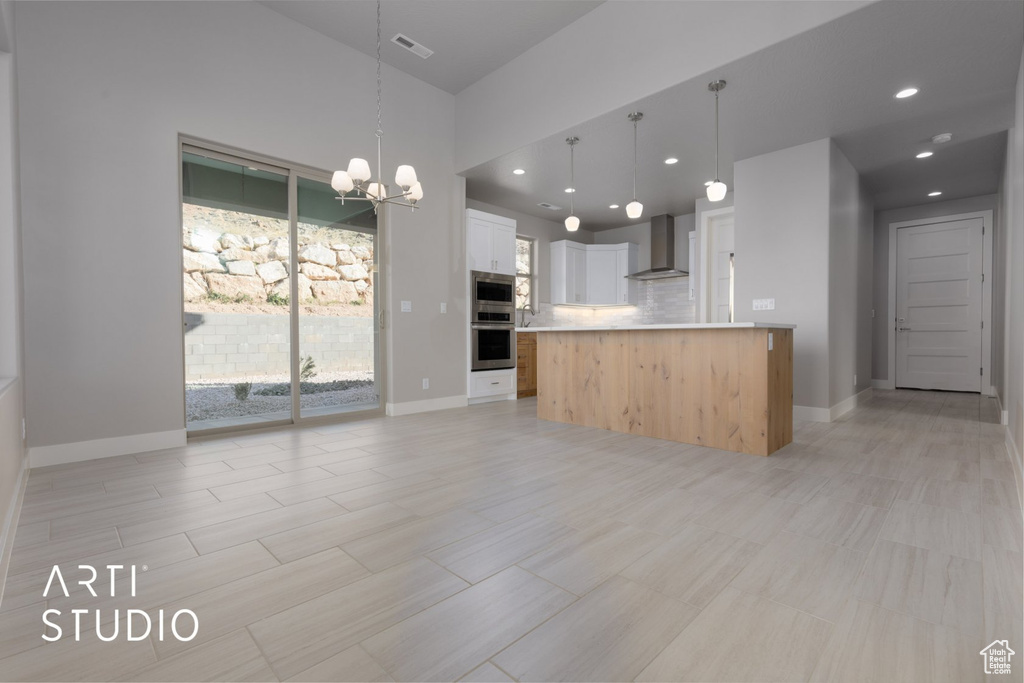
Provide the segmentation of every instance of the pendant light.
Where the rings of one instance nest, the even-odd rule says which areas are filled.
[[[573,136],[566,139],[566,143],[570,146],[570,196],[570,214],[565,220],[565,224],[567,231],[574,232],[578,230],[580,223],[580,219],[575,215],[573,198],[575,193],[574,172],[574,147],[579,141],[578,137]]]
[[[633,181],[633,200],[626,207],[627,218],[635,219],[640,217],[643,210],[643,206],[636,198],[636,181],[637,159],[637,124],[643,117],[642,112],[634,112],[627,115],[629,119],[633,122],[634,128],[634,158]]]
[[[714,202],[721,201],[725,196],[727,192],[727,187],[725,183],[721,182],[719,174],[719,92],[726,87],[726,80],[717,80],[708,84],[708,90],[715,93],[715,131],[716,153],[716,170],[715,179],[711,184],[707,186],[707,196],[708,200]]]
[[[375,212],[381,204],[394,204],[408,207],[415,211],[417,203],[423,196],[422,186],[418,180],[414,168],[410,165],[400,165],[396,170],[395,185],[401,189],[401,193],[387,196],[387,186],[382,182],[381,163],[381,145],[383,134],[382,126],[381,103],[382,80],[381,75],[381,2],[378,0],[376,9],[377,31],[376,57],[377,61],[377,129],[375,133],[377,140],[377,181],[370,182],[372,175],[368,160],[352,157],[346,171],[334,171],[331,184],[338,193],[343,204],[345,200],[370,201]],[[362,196],[345,196],[354,189],[361,192]]]

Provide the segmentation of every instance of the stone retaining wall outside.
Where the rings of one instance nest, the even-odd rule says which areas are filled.
[[[201,379],[222,378],[226,379],[269,374],[287,374],[289,370],[289,319],[287,315],[211,313],[185,313],[186,381]],[[370,371],[374,370],[373,347],[374,317],[300,316],[300,355],[313,357],[318,371]]]

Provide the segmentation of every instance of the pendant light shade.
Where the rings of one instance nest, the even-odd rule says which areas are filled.
[[[409,188],[409,198],[410,202],[414,203],[422,199],[423,195],[423,191],[421,183],[417,181]]]
[[[725,197],[728,188],[719,178],[719,93],[726,85],[726,81],[722,80],[717,80],[708,84],[708,89],[715,94],[715,134],[716,156],[716,169],[715,180],[708,186],[706,191],[708,200],[714,202],[721,201]]]
[[[637,161],[637,122],[643,118],[643,113],[639,112],[632,112],[626,116],[633,122],[634,128],[634,157],[633,180],[633,200],[627,205],[626,210],[627,216],[631,219],[639,218],[642,214],[643,206],[636,198],[636,183]]]
[[[360,158],[352,158],[349,163],[347,173],[350,178],[357,183],[361,183],[370,179],[371,173],[367,160]]]
[[[721,201],[725,196],[727,192],[727,185],[720,181],[716,181],[709,185],[706,191],[708,199],[713,202]]]
[[[572,232],[577,231],[580,225],[580,219],[575,215],[573,198],[576,191],[574,176],[574,147],[579,141],[579,137],[571,136],[565,140],[570,148],[570,185],[568,190],[570,198],[570,214],[564,221],[567,231]]]
[[[332,177],[331,187],[340,194],[344,194],[351,191],[354,187],[354,183],[352,179],[346,171],[335,171]]]
[[[396,184],[404,190],[402,191],[408,191],[410,187],[417,183],[417,179],[415,169],[410,165],[400,165],[396,172]]]

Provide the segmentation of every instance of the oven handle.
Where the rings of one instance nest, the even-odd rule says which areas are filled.
[[[471,323],[471,330],[502,330],[515,331],[515,324],[497,323],[493,324],[481,323]]]

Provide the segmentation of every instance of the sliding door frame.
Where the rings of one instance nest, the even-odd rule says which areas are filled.
[[[237,432],[252,432],[279,427],[340,423],[385,415],[387,380],[387,342],[385,305],[387,299],[385,270],[388,259],[386,234],[389,229],[386,206],[378,208],[374,251],[373,294],[374,306],[374,380],[378,396],[377,406],[361,410],[343,411],[333,414],[302,417],[301,413],[299,305],[297,277],[290,277],[290,299],[289,314],[290,336],[289,351],[290,357],[291,419],[233,425],[199,430],[186,430],[189,438]],[[298,177],[303,177],[330,185],[332,172],[221,144],[200,138],[179,134],[176,157],[178,182],[179,234],[179,274],[184,268],[183,200],[184,192],[181,168],[183,153],[193,153],[286,176],[288,184],[289,251],[290,271],[298,273]],[[179,307],[182,317],[181,337],[182,351],[182,418],[186,415],[184,388],[186,384],[184,327],[184,291],[179,287]]]

